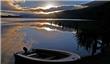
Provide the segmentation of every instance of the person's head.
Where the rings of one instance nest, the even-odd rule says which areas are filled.
[[[28,51],[29,50],[25,47],[23,47],[24,53],[27,53]]]

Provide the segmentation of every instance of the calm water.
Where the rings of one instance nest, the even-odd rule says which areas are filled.
[[[32,20],[26,21],[19,21],[15,19],[14,18],[12,22],[12,20],[2,19],[2,25],[1,23],[2,29],[2,64],[14,64],[14,58],[13,54],[19,51],[21,51],[24,46],[29,48],[27,49],[38,48],[47,48],[52,49],[63,50],[71,52],[74,52],[78,54],[82,57],[89,56],[91,55],[91,49],[88,50],[84,47],[79,45],[79,42],[77,37],[77,33],[76,29],[62,26],[57,24],[58,20],[50,20],[52,21],[46,20],[38,20],[30,21]],[[61,20],[63,21],[61,22],[65,22],[68,23],[67,19],[66,21]],[[74,21],[70,20],[73,22],[76,22]]]

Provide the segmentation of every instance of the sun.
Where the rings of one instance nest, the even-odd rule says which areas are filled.
[[[42,8],[47,9],[54,7],[56,6],[52,4],[48,4]]]

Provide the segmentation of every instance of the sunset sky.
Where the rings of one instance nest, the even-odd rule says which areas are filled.
[[[51,9],[49,9],[54,7],[54,10],[52,8],[52,13],[54,11],[58,11],[56,10],[60,11],[57,9],[61,8],[59,9],[62,10],[62,5],[63,6],[73,6],[77,8],[84,8],[88,6],[82,6],[79,4],[83,4],[94,0],[2,0],[2,10],[6,10],[19,11],[29,11],[37,13],[35,12],[39,13],[37,12],[47,12],[51,11]],[[66,9],[64,7],[63,8]]]

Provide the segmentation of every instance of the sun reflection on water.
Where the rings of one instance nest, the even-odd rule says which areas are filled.
[[[62,30],[62,26],[60,26],[57,24],[52,23],[51,21],[49,22],[43,21],[45,22],[38,21],[40,22],[16,22],[1,24],[7,27],[7,29],[3,29],[7,31],[3,32],[2,37],[2,57],[3,55],[2,63],[5,64],[11,64],[15,61],[11,61],[11,62],[9,61],[15,59],[13,58],[12,58],[14,53],[19,52],[17,51],[22,51],[23,46],[24,47],[27,47],[28,49],[32,49],[31,48],[33,44],[34,40],[37,40],[35,39],[37,38],[33,39],[29,36],[27,36],[27,34],[21,30],[24,29],[28,29],[29,32],[29,29],[28,28],[34,29],[35,31],[39,31],[38,30],[42,32],[47,32],[43,34],[46,34],[45,38],[46,36],[46,38],[49,37],[51,38],[55,36],[55,33],[58,33],[54,31],[62,32],[66,31],[71,32],[73,31],[73,29],[63,28]],[[50,34],[50,32],[52,32],[51,36],[49,36]],[[26,39],[24,38],[28,37],[30,38]],[[39,43],[36,41],[35,41],[35,42]],[[11,28],[8,27],[10,26]],[[30,41],[27,40],[29,39]],[[48,36],[47,34],[48,32]]]

